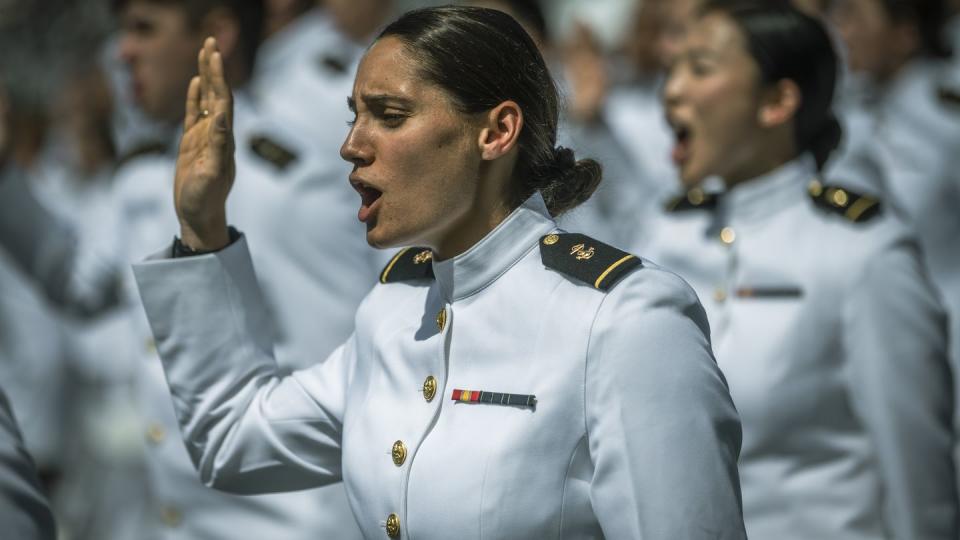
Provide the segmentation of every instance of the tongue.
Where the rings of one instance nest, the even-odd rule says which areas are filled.
[[[373,208],[381,196],[381,192],[370,189],[365,189],[361,194],[362,201],[361,202],[361,206],[358,212],[358,219],[362,222],[366,222],[370,219],[374,212]]]
[[[689,151],[688,144],[686,140],[678,140],[675,144],[673,148],[671,153],[671,157],[674,163],[679,165],[680,164],[687,159]]]

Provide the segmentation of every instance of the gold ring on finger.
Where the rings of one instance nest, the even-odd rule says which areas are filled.
[[[201,118],[205,118],[209,116],[209,110],[205,109],[201,111],[200,116]]]

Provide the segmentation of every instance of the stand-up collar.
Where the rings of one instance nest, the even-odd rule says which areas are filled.
[[[433,262],[434,275],[444,299],[453,302],[470,296],[483,289],[502,275],[532,249],[537,248],[540,237],[556,229],[556,224],[550,216],[542,197],[539,193],[535,193],[516,209],[501,223],[481,240],[464,253],[450,259]]]
[[[737,184],[724,195],[720,202],[720,206],[727,218],[747,221],[763,219],[782,210],[804,196],[806,185],[817,175],[813,156],[803,155],[762,176]]]

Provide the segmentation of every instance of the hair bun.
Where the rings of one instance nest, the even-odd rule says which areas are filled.
[[[568,148],[561,146],[559,146],[553,149],[554,161],[558,169],[568,169],[574,167],[576,164],[576,160],[574,151]]]

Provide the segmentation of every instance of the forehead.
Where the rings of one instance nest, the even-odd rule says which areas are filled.
[[[740,29],[729,15],[717,12],[711,12],[695,19],[685,40],[685,46],[688,52],[693,51],[710,54],[715,57],[734,60],[747,55],[746,41]]]
[[[389,36],[376,41],[367,52],[359,65],[353,89],[353,98],[360,101],[366,96],[372,95],[401,97],[408,100],[426,102],[430,100],[448,102],[448,96],[441,88],[425,80],[421,73],[416,59],[399,39]]]
[[[161,2],[154,0],[130,0],[123,8],[120,14],[123,22],[142,21],[162,24],[166,26],[187,28],[188,17],[185,8],[177,2]]]

